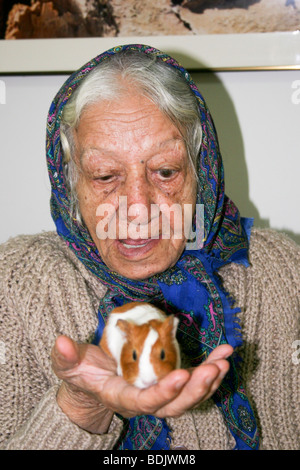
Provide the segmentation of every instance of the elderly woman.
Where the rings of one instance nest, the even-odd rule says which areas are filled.
[[[1,339],[5,347],[5,363],[1,365],[1,446],[5,449],[259,449],[296,449],[299,445],[299,366],[292,359],[294,341],[299,338],[299,293],[298,246],[286,238],[270,231],[251,230],[252,220],[241,218],[237,209],[224,193],[223,168],[216,134],[208,109],[190,76],[174,59],[148,46],[127,45],[103,53],[87,64],[69,78],[56,96],[49,111],[47,133],[47,160],[52,189],[51,210],[58,232],[17,238],[4,245],[1,252]],[[156,383],[142,390],[129,384],[116,373],[116,362],[97,346],[112,308],[132,301],[149,302],[176,316],[179,321],[177,336],[185,367],[172,371]],[[203,220],[199,220],[197,207],[203,207]],[[189,241],[189,233],[196,234],[196,243]]]

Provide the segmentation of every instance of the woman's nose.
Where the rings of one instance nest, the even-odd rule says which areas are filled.
[[[127,200],[127,216],[129,222],[136,220],[141,224],[146,224],[150,221],[151,213],[151,204],[154,203],[153,196],[153,189],[149,182],[144,174],[138,174],[135,172],[128,176],[122,192],[122,196],[126,196]]]

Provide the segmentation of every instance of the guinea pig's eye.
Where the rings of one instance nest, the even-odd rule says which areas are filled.
[[[163,360],[165,359],[165,351],[166,350],[162,349],[160,355],[160,359]]]
[[[137,359],[137,355],[136,350],[133,350],[132,357],[135,362]]]

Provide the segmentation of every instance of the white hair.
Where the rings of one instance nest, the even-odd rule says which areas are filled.
[[[63,110],[60,135],[64,158],[64,170],[74,217],[81,221],[76,191],[76,185],[78,177],[77,165],[72,157],[75,150],[73,133],[79,123],[82,111],[91,104],[102,101],[115,101],[125,92],[131,92],[131,87],[135,94],[139,92],[151,100],[170,120],[179,130],[184,140],[189,158],[196,178],[197,158],[200,150],[202,133],[198,103],[196,97],[185,79],[177,69],[157,60],[155,55],[143,54],[136,51],[126,51],[111,56],[94,68],[81,83]]]

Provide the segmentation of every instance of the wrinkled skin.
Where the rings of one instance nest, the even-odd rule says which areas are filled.
[[[177,128],[162,114],[158,108],[147,99],[137,95],[123,97],[119,102],[94,104],[88,107],[82,114],[75,137],[76,147],[75,157],[79,171],[79,179],[77,189],[81,214],[105,264],[112,270],[132,279],[145,279],[174,265],[185,247],[184,227],[180,226],[182,235],[179,239],[173,217],[170,221],[170,233],[164,238],[161,219],[151,212],[151,206],[178,205],[183,213],[185,203],[195,207],[196,195],[196,181],[188,159],[185,144]],[[97,216],[97,210],[100,205],[108,204],[116,210],[116,227],[119,227],[120,212],[119,203],[121,196],[127,196],[128,216],[128,227],[126,239],[122,239],[118,229],[115,239],[108,238],[101,240],[97,235],[97,227],[101,221],[101,215]],[[130,226],[136,234],[139,239],[130,237]]]

